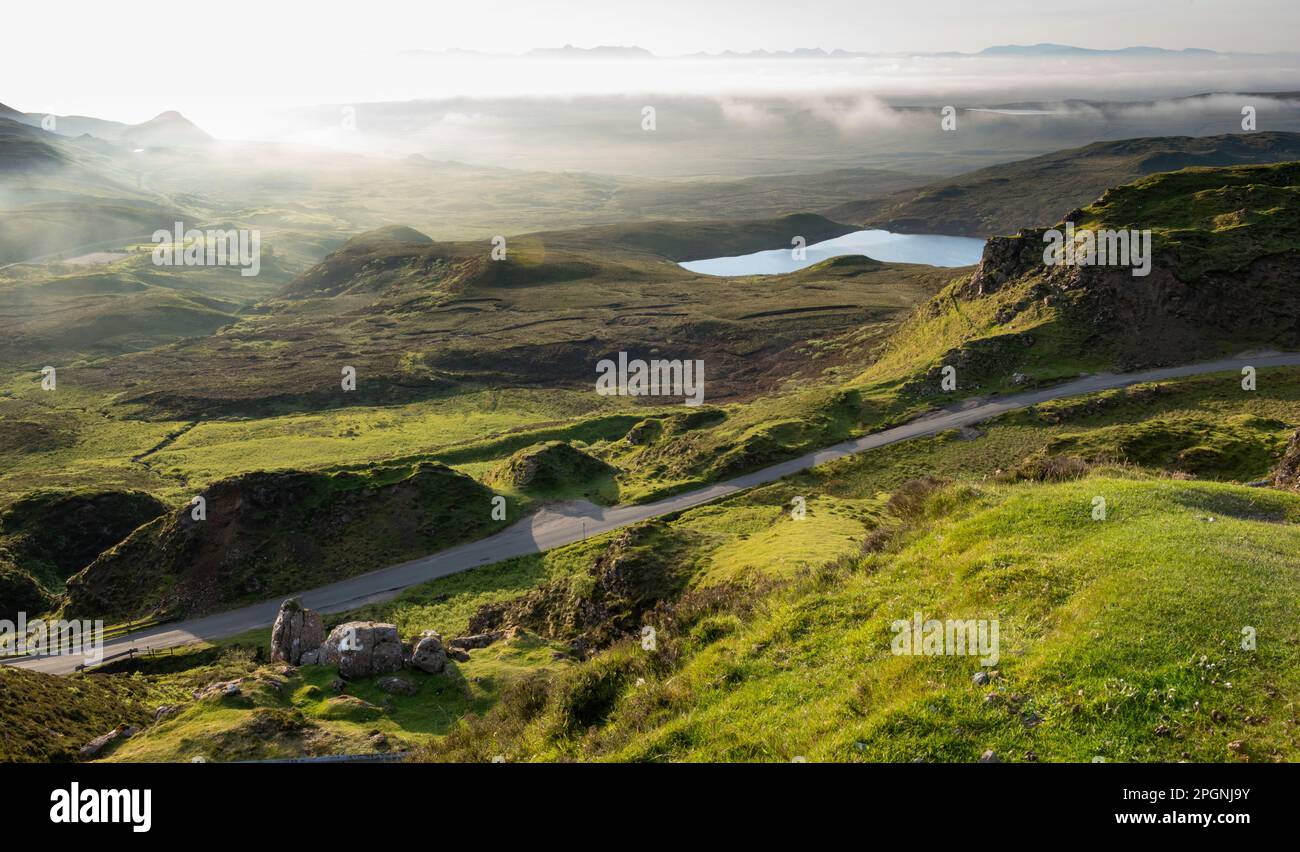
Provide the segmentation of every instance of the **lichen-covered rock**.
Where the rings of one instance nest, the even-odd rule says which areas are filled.
[[[317,657],[321,663],[337,663],[340,675],[346,678],[351,679],[395,672],[402,668],[404,659],[402,643],[395,625],[370,621],[347,622],[334,628],[318,651]]]
[[[448,660],[448,656],[440,635],[432,631],[426,631],[415,645],[411,655],[410,662],[413,667],[429,673],[436,674],[445,671]]]

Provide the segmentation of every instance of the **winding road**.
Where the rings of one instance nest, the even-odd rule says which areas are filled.
[[[969,400],[903,424],[820,450],[746,475],[650,503],[601,507],[582,500],[547,506],[492,536],[315,589],[207,616],[171,623],[104,643],[105,657],[135,648],[157,650],[223,638],[273,624],[281,601],[295,595],[309,608],[331,614],[367,604],[391,599],[407,587],[516,556],[541,552],[597,534],[711,502],[841,458],[891,444],[975,424],[1038,403],[1146,382],[1225,372],[1225,389],[1238,390],[1241,370],[1247,364],[1257,369],[1300,365],[1300,353],[1267,353],[1246,354],[1232,359],[1122,374],[1094,374],[1052,387],[999,397]],[[57,674],[71,673],[82,660],[80,656],[57,655],[6,661],[11,665]]]

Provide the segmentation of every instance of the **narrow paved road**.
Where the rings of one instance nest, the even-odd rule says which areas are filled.
[[[1248,364],[1258,369],[1283,366],[1300,366],[1300,353],[1267,353],[1136,373],[1091,375],[1057,386],[993,399],[971,400],[905,424],[842,443],[737,478],[647,504],[600,507],[583,500],[549,506],[493,536],[298,594],[306,607],[328,613],[349,610],[363,604],[388,600],[410,586],[512,557],[549,550],[597,534],[723,498],[839,458],[910,439],[970,425],[1037,403],[1145,382],[1221,372],[1233,373],[1223,378],[1225,392],[1239,392],[1240,370]],[[162,626],[105,643],[105,656],[132,648],[157,650],[226,637],[273,624],[280,601],[293,595],[283,595],[275,599],[229,611]],[[74,656],[48,656],[9,663],[41,671],[63,674],[73,671],[82,660]]]

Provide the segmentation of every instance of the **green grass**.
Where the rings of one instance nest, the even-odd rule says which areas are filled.
[[[638,647],[611,650],[603,670],[641,672],[643,686],[612,674],[614,694],[590,728],[557,728],[551,704],[506,747],[507,759],[722,760],[974,760],[988,748],[1007,760],[1172,760],[1295,759],[1298,747],[1287,721],[1300,666],[1287,615],[1297,604],[1300,497],[1224,485],[1101,475],[1069,483],[967,486],[938,492],[892,550],[830,569],[771,597],[756,615],[736,626],[682,639],[683,661],[658,675]],[[971,684],[979,663],[970,657],[894,656],[889,624],[918,610],[928,617],[997,619],[1002,627],[999,675],[987,689]],[[1258,650],[1240,649],[1241,630],[1249,625],[1258,632]],[[1092,521],[1092,500],[1107,498],[1107,520]],[[550,693],[553,703],[578,684],[563,677]],[[451,740],[447,752],[466,746]]]
[[[64,762],[76,760],[79,749],[92,739],[111,730],[120,723],[144,724],[148,717],[146,686],[138,681],[114,677],[92,676],[53,677],[7,666],[0,667],[0,762]]]
[[[1189,416],[1167,420],[1155,419],[1135,424],[1124,424],[1057,436],[1047,446],[1046,453],[1052,455],[1073,455],[1089,460],[1109,459],[1188,473],[1201,478],[1246,481],[1262,477],[1271,467],[1284,448],[1292,429],[1285,423],[1244,414],[1224,421],[1209,421]]]
[[[1122,476],[1051,486],[1009,483],[1023,464],[1046,455],[1062,436],[1195,434],[1201,423],[1242,430],[1264,446],[1275,434],[1268,422],[1300,423],[1300,369],[1261,371],[1258,392],[1241,393],[1233,376],[1209,376],[1054,402],[983,424],[978,438],[953,432],[873,450],[668,519],[658,537],[683,544],[671,560],[690,567],[681,635],[661,630],[663,645],[679,661],[669,666],[621,644],[583,665],[583,682],[607,697],[590,705],[588,688],[574,681],[552,722],[571,728],[572,713],[589,721],[557,741],[539,740],[542,721],[475,751],[453,737],[444,754],[486,760],[513,744],[510,759],[569,757],[657,759],[914,759],[974,759],[986,746],[1013,760],[1032,750],[1042,759],[1124,759],[1148,759],[1137,733],[1080,736],[1081,755],[1067,749],[1069,733],[1048,749],[1036,740],[1024,746],[1017,725],[982,719],[984,691],[968,685],[971,671],[931,657],[911,662],[913,674],[890,674],[867,695],[927,696],[924,707],[951,708],[972,733],[955,739],[935,721],[945,713],[903,704],[904,716],[855,715],[860,685],[879,662],[855,643],[879,643],[888,608],[940,606],[974,615],[992,606],[1005,621],[1005,641],[1049,641],[1042,625],[1069,612],[1058,600],[1067,588],[1081,608],[1083,582],[1104,581],[1112,554],[1125,555],[1113,582],[1163,590],[1151,573],[1170,563],[1234,565],[1274,533],[1282,536],[1249,570],[1268,573],[1293,562],[1285,550],[1295,514],[1294,499],[1268,491],[1148,478],[1133,458]],[[385,713],[324,706],[332,692],[300,694],[307,686],[328,687],[325,669],[307,669],[272,710],[301,713],[303,729],[266,735],[267,747],[234,746],[260,739],[249,730],[281,730],[256,716],[258,705],[199,708],[193,722],[152,730],[115,753],[112,759],[186,759],[200,753],[213,759],[372,749],[369,732],[379,729],[403,747],[432,743],[501,705],[518,706],[516,691],[535,693],[535,673],[575,666],[552,661],[553,644],[528,650],[502,645],[474,652],[461,668],[470,696],[420,680],[421,694]],[[448,637],[465,633],[475,611],[548,586],[564,585],[573,593],[618,535],[607,534],[558,549],[456,574],[407,590],[391,601],[328,617],[327,625],[360,618],[393,622],[407,638],[432,628]],[[247,671],[203,662],[171,675],[141,674],[155,703],[182,700],[192,687]],[[900,519],[889,497],[911,479],[928,476],[960,481],[918,515]],[[1176,549],[1158,553],[1166,523],[1237,542],[1238,523],[1251,532],[1235,554],[1175,535]],[[806,719],[814,732],[849,726],[818,751],[809,740],[789,741],[778,719]],[[902,530],[902,544],[862,561],[860,549],[875,529]],[[1032,694],[1018,679],[1021,656],[1004,651],[999,685],[1006,694]],[[1094,585],[1091,607],[1112,594],[1122,605],[1114,619],[1139,606],[1130,587]],[[1111,526],[1093,526],[1091,497],[1106,496]],[[1122,687],[1088,675],[1075,688],[1106,695]],[[221,645],[267,646],[269,629],[226,640]],[[360,683],[352,693],[382,707],[382,696]],[[799,522],[790,513],[794,496],[806,498],[807,517]],[[691,616],[691,599],[724,603]],[[1242,508],[1274,520],[1242,521]],[[1187,750],[1215,761],[1231,755]],[[1208,578],[1196,594],[1215,593]],[[878,657],[888,652],[887,644],[868,649]],[[1156,472],[1163,455],[1145,459]],[[1200,696],[1207,714],[1220,708]],[[1232,478],[1257,478],[1253,468]],[[1047,715],[1036,702],[1026,712]],[[922,690],[944,688],[937,698]]]

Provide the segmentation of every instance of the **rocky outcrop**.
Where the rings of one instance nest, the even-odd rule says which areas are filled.
[[[348,679],[362,678],[399,671],[403,667],[404,657],[403,649],[396,625],[369,621],[357,621],[343,624],[334,628],[320,648],[303,654],[301,664],[337,664],[340,675]]]
[[[241,683],[243,679],[212,683],[191,693],[196,700],[203,700],[215,696],[221,698],[240,696],[242,692]]]
[[[1043,236],[1045,229],[1023,229],[1014,236],[996,236],[989,239],[984,248],[980,262],[968,282],[962,289],[962,295],[973,297],[989,295],[995,292],[1004,284],[1042,267],[1044,247]]]
[[[415,684],[404,678],[393,676],[388,676],[379,679],[375,684],[379,689],[389,694],[410,696],[416,694],[418,690]]]
[[[300,663],[304,653],[316,650],[323,643],[325,636],[322,616],[318,613],[304,608],[297,599],[290,599],[282,603],[273,628],[271,640],[271,659],[296,665]]]

